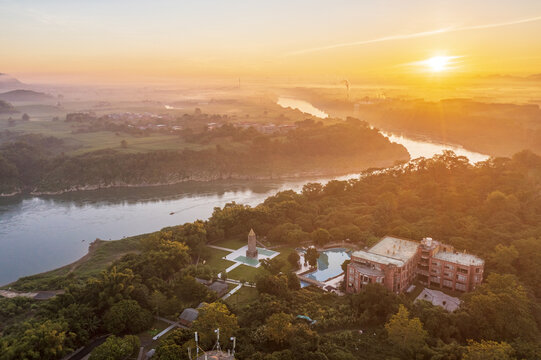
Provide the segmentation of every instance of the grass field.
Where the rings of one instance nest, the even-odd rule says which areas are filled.
[[[252,302],[256,300],[258,295],[258,291],[255,288],[243,286],[243,287],[230,297],[224,301],[231,306],[237,306],[241,307]]]
[[[148,136],[135,136],[130,134],[122,133],[116,134],[110,131],[103,131],[84,133],[72,133],[72,129],[70,124],[63,121],[39,121],[17,122],[15,126],[8,126],[7,120],[0,120],[0,131],[8,130],[22,134],[38,133],[47,136],[53,136],[64,140],[70,150],[64,152],[68,155],[78,155],[94,151],[105,149],[113,149],[121,152],[130,153],[134,153],[161,150],[181,150],[188,149],[197,151],[202,149],[215,147],[215,144],[204,145],[189,143],[181,139],[178,135],[163,133],[153,133]],[[121,140],[127,141],[127,148],[121,148]]]
[[[238,280],[243,280],[251,282],[255,282],[258,275],[262,273],[265,270],[261,267],[257,268],[245,265],[240,265],[227,274],[228,278]]]
[[[228,267],[234,264],[232,261],[221,259],[228,254],[228,252],[221,250],[210,248],[208,248],[209,256],[206,260],[205,264],[210,266],[214,270],[217,272],[220,272],[224,270]]]
[[[99,116],[111,113],[134,112],[148,112],[158,114],[166,114],[180,117],[186,113],[192,114],[196,106],[207,114],[226,114],[231,117],[232,121],[273,122],[278,117],[287,113],[290,120],[302,120],[306,116],[297,111],[282,108],[272,102],[261,103],[261,98],[255,102],[251,99],[238,100],[235,93],[235,101],[231,103],[219,103],[193,104],[183,109],[168,111],[160,104],[148,104],[137,101],[117,101],[106,107],[96,107],[96,101],[83,100],[71,101],[62,101],[62,106],[56,106],[57,99],[46,101],[41,104],[14,104],[18,113],[10,114],[0,114],[0,132],[7,130],[17,134],[40,134],[64,139],[70,148],[63,152],[67,155],[77,155],[103,149],[113,149],[123,152],[131,153],[161,150],[181,150],[185,149],[198,150],[213,148],[218,144],[225,148],[240,147],[244,145],[227,139],[217,140],[205,145],[189,143],[179,138],[178,134],[164,133],[153,133],[149,136],[137,136],[125,133],[116,134],[111,131],[102,131],[87,133],[73,133],[73,123],[64,122],[67,113],[92,110]],[[26,112],[30,117],[30,121],[20,121],[21,117]],[[12,127],[7,123],[10,117],[17,121]],[[128,147],[122,149],[120,145],[122,140],[126,140]],[[51,120],[58,117],[57,121]]]

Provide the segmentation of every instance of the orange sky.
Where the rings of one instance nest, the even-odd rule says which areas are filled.
[[[231,76],[372,79],[393,79],[411,81],[450,81],[466,77],[489,74],[505,74],[526,75],[541,72],[541,44],[537,34],[541,34],[541,1],[437,1],[403,0],[369,2],[365,1],[285,1],[261,2],[205,0],[195,1],[104,1],[30,0],[10,1],[0,0],[0,45],[3,50],[0,59],[0,71],[31,80],[53,76],[86,80],[109,79],[178,78],[188,76]],[[419,64],[424,59],[441,55],[457,57],[453,67],[435,75]]]

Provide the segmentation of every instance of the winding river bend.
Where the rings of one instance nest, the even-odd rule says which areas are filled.
[[[390,141],[403,145],[408,151],[412,159],[423,157],[429,158],[437,154],[441,154],[443,150],[453,150],[457,155],[466,157],[473,163],[487,160],[490,157],[487,155],[467,150],[458,145],[444,144],[426,141],[421,141],[397,135],[390,133],[382,132],[383,135],[389,138]],[[290,108],[297,109],[303,112],[319,118],[327,118],[329,115],[322,110],[317,108],[308,102],[294,98],[282,97],[278,97],[277,104],[285,108]]]
[[[23,196],[0,199],[0,285],[6,284],[18,278],[52,269],[71,263],[86,254],[90,242],[97,238],[106,240],[152,232],[164,227],[208,218],[215,207],[221,207],[230,202],[255,205],[279,191],[287,189],[300,190],[306,182],[327,182],[331,178],[305,178],[290,180],[249,181],[224,181],[209,183],[186,183],[170,186],[146,188],[121,188],[72,193],[51,197],[29,197]],[[459,147],[414,140],[385,133],[393,141],[405,146],[413,158],[421,156],[430,157],[446,149],[454,150],[458,154],[466,156],[473,162],[485,160],[487,156],[465,150]],[[321,118],[328,117],[325,112],[304,101],[281,97],[278,104],[284,107],[292,107]],[[346,179],[357,177],[358,173],[335,178]]]

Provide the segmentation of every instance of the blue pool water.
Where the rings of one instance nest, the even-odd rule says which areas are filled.
[[[320,256],[318,260],[317,270],[313,272],[305,275],[308,277],[314,279],[318,281],[324,282],[329,279],[335,277],[339,275],[343,272],[341,266],[343,262],[350,259],[350,253],[347,249],[341,248],[334,248],[336,249],[331,249],[320,252]]]

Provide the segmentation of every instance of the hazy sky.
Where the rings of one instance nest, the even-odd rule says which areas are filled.
[[[0,0],[0,71],[31,78],[48,74],[87,78],[125,78],[203,76],[291,76],[324,78],[341,77],[404,77],[411,78],[429,76],[419,64],[422,60],[438,55],[456,56],[453,66],[444,76],[496,73],[525,74],[541,72],[541,0],[444,1],[428,0],[392,0],[320,1],[178,0],[130,1],[98,0],[88,1],[66,0]]]

